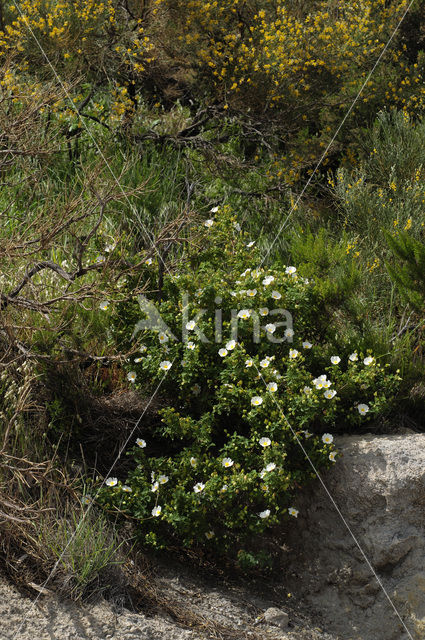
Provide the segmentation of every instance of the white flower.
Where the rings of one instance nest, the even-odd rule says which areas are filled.
[[[271,295],[273,299],[277,300],[281,299],[282,296],[281,295],[278,291],[273,291]]]
[[[197,465],[197,459],[193,457],[190,458],[190,463],[192,467],[196,467]]]
[[[194,384],[191,389],[192,389],[192,393],[197,396],[198,395],[200,394],[201,390],[201,388],[199,384]]]
[[[261,439],[260,437],[259,443],[263,448],[267,447],[271,445],[271,441],[270,438],[266,437],[262,437]]]
[[[195,349],[195,343],[194,343],[190,341],[186,345],[188,349],[193,350]]]
[[[299,354],[299,352],[295,349],[291,349],[289,352],[289,356],[291,359],[295,359]]]
[[[160,516],[162,509],[162,507],[161,506],[157,506],[153,508],[151,512],[152,514],[152,516],[156,517]]]
[[[138,445],[141,448],[145,448],[146,446],[146,441],[144,439],[138,438],[136,440],[137,447]]]
[[[241,275],[241,277],[246,277],[251,271],[250,267],[249,269],[248,267]]]
[[[257,291],[256,289],[250,289],[246,291],[246,295],[249,297],[254,297],[256,295]]]
[[[132,493],[132,488],[130,486],[126,485],[122,485],[121,490],[122,488],[122,491],[130,493],[131,491]]]
[[[138,357],[134,359],[134,362],[137,363],[141,362],[143,359],[142,357]]]
[[[334,462],[336,457],[337,453],[336,451],[332,451],[329,455],[329,461],[330,459],[333,463]]]
[[[169,339],[169,337],[164,332],[160,332],[158,335],[159,340],[161,344],[166,343]]]
[[[331,444],[333,441],[333,437],[331,434],[327,433],[326,433],[322,435],[322,439],[323,443],[327,444]]]
[[[270,513],[270,510],[268,509],[265,510],[259,513],[259,517],[263,519],[269,517]]]
[[[274,276],[270,275],[264,278],[262,282],[263,285],[266,286],[270,285],[275,280]]]
[[[297,270],[294,266],[288,266],[287,268],[286,266],[285,272],[286,274],[291,275],[295,274]]]
[[[144,345],[140,345],[139,350],[140,353],[143,353],[147,351],[147,347]]]
[[[145,260],[145,264],[149,266],[151,265],[153,261],[152,258],[149,258]]]
[[[158,480],[159,484],[163,484],[167,483],[169,479],[168,476],[164,475],[160,475],[158,478]]]
[[[292,507],[288,508],[288,514],[294,517],[297,517],[299,512],[299,511]]]
[[[205,535],[208,540],[212,539],[215,535],[213,531],[209,531],[205,533]]]
[[[234,228],[239,232],[241,231],[241,227],[239,223],[235,221],[234,224]]]
[[[204,224],[205,227],[210,228],[213,226],[214,222],[214,220],[210,219],[209,219],[205,221]]]
[[[277,384],[275,382],[271,382],[267,384],[267,387],[268,391],[272,392],[276,392],[277,390]]]
[[[166,371],[170,369],[172,365],[173,364],[169,361],[167,360],[160,362],[160,368],[164,371]]]
[[[115,477],[110,477],[105,480],[105,482],[106,486],[111,487],[116,486],[118,482],[118,479]]]
[[[325,374],[324,374],[313,380],[313,384],[315,385],[316,389],[328,388],[331,384],[331,382],[326,380],[328,379],[327,378]]]
[[[267,308],[260,308],[259,311],[259,315],[262,316],[267,316],[269,312],[269,309]]]
[[[242,319],[248,319],[251,315],[251,310],[247,309],[243,309],[238,312],[238,317]]]
[[[357,406],[358,412],[359,410],[360,415],[365,415],[369,410],[369,406],[366,404],[360,404]]]
[[[304,430],[303,432],[305,437],[308,439],[309,438],[312,436],[312,433],[307,430]]]
[[[186,329],[189,330],[193,330],[195,328],[196,324],[197,323],[193,320],[190,320],[190,321],[186,323]]]
[[[306,395],[310,395],[312,391],[311,387],[308,386],[304,386],[303,391]]]
[[[248,367],[252,367],[253,363],[253,360],[251,359],[247,359],[245,362],[245,366]]]
[[[84,505],[90,505],[92,502],[93,501],[91,496],[87,495],[82,497],[81,502]]]
[[[349,360],[353,362],[354,362],[358,360],[358,354],[355,352],[353,352],[353,353],[349,355]]]
[[[282,378],[282,376],[277,369],[274,369],[272,372],[273,374],[278,380]]]
[[[372,356],[367,356],[363,361],[366,366],[367,366],[373,363],[374,359]]]
[[[99,304],[99,308],[102,310],[106,311],[109,307],[109,302],[107,301],[103,301]]]
[[[266,368],[268,367],[270,363],[270,359],[266,358],[260,361],[260,365],[262,368]]]
[[[265,326],[265,331],[268,333],[272,334],[274,333],[276,329],[276,325],[272,323],[270,323]]]
[[[225,357],[228,353],[227,349],[223,348],[221,348],[218,352],[219,356],[221,357]]]
[[[267,464],[266,468],[265,468],[267,472],[271,472],[272,471],[276,468],[276,464],[274,463],[271,463]]]
[[[223,458],[222,463],[222,465],[226,468],[227,468],[231,467],[234,463],[234,462],[231,458],[227,457],[228,458]]]
[[[127,374],[127,378],[130,382],[134,382],[136,378],[136,372],[132,371],[131,371]]]
[[[98,264],[100,264],[104,262],[105,261],[105,257],[101,255],[100,255],[96,257],[95,262]]]
[[[225,346],[228,351],[233,350],[237,344],[235,340],[231,340],[227,342]]]
[[[261,405],[263,401],[262,397],[259,396],[255,396],[251,398],[251,405],[256,406],[257,406]]]
[[[303,341],[302,343],[302,347],[305,349],[309,349],[312,348],[313,344],[308,341]]]
[[[226,492],[228,488],[228,485],[226,484],[224,484],[221,489],[220,491],[222,492]]]
[[[205,488],[205,484],[200,482],[199,482],[195,484],[193,488],[194,492],[197,493],[201,492]]]
[[[112,252],[115,249],[116,245],[117,244],[110,244],[105,247],[104,251],[108,253]]]
[[[334,390],[327,389],[324,393],[325,398],[330,399],[331,399],[335,396],[337,392]]]
[[[331,359],[331,363],[335,365],[340,363],[341,358],[338,356],[332,356]]]
[[[246,244],[247,248],[251,248],[255,243],[255,241],[253,241],[249,242],[247,245]]]
[[[219,206],[215,206],[209,210],[211,211],[209,212],[213,213],[217,213],[219,209]]]
[[[294,336],[294,332],[293,329],[289,328],[285,330],[284,335],[287,338],[292,338]]]

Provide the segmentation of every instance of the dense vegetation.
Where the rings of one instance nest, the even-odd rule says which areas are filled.
[[[118,557],[119,539],[137,537],[139,544],[223,553],[244,568],[271,562],[264,548],[258,553],[258,535],[296,525],[298,489],[338,461],[333,435],[362,430],[390,431],[401,426],[423,429],[423,358],[425,154],[425,53],[425,11],[421,3],[404,0],[305,0],[295,3],[284,0],[109,0],[102,2],[68,0],[0,1],[0,235],[0,499],[2,552],[11,565],[25,550],[29,571],[46,575],[53,568],[67,591],[81,596]],[[156,309],[162,319],[148,329],[142,322],[147,309]],[[284,309],[286,325],[275,321]]]

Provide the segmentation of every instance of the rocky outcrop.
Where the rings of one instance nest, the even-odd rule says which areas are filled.
[[[329,630],[348,640],[423,640],[425,636],[425,434],[412,434],[407,435],[342,437],[336,442],[341,454],[333,468],[322,476],[326,489],[318,481],[302,495],[298,502],[299,515],[296,522],[292,521],[285,538],[290,550],[287,567],[282,578],[292,589],[295,595],[321,613]]]

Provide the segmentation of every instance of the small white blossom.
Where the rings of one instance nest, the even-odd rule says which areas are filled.
[[[225,357],[228,353],[227,349],[223,348],[219,349],[218,353],[220,357]]]
[[[226,484],[224,484],[221,489],[220,491],[222,492],[226,492],[228,488],[228,485]]]
[[[190,458],[190,463],[192,467],[196,467],[197,465],[197,459],[193,457]]]
[[[282,295],[277,291],[273,291],[271,295],[273,299],[277,300],[281,299]]]
[[[374,362],[374,358],[371,356],[367,356],[363,361],[366,366],[367,366],[373,363]]]
[[[259,311],[259,315],[262,316],[267,316],[269,313],[269,309],[267,308],[260,308]]]
[[[263,279],[262,284],[265,286],[267,286],[274,282],[275,279],[274,276],[270,275],[268,276],[267,276]]]
[[[223,458],[222,463],[222,465],[226,468],[227,468],[231,467],[234,463],[234,462],[231,458],[227,457],[228,458]]]
[[[145,264],[149,266],[151,265],[153,261],[152,258],[149,258],[145,260]]]
[[[241,225],[237,222],[235,220],[234,225],[234,229],[235,227],[236,231],[240,232],[241,230]]]
[[[144,439],[138,438],[136,440],[137,447],[138,445],[141,448],[145,448],[146,446],[146,441]]]
[[[270,438],[266,437],[262,437],[261,439],[260,437],[259,443],[263,448],[267,447],[271,445],[271,441]]]
[[[265,510],[259,513],[259,517],[263,519],[269,517],[270,515],[270,510],[268,509]]]
[[[132,488],[130,486],[126,485],[122,485],[122,488],[121,486],[122,491],[129,493],[132,492]]]
[[[107,301],[103,301],[99,304],[99,308],[104,311],[106,311],[109,307],[109,302]]]
[[[364,403],[357,405],[358,412],[359,410],[360,415],[365,415],[369,410],[369,406],[366,404],[362,404]]]
[[[167,371],[171,368],[172,364],[170,361],[166,360],[160,363],[160,368],[165,371]]]
[[[189,341],[186,346],[188,349],[193,350],[195,349],[195,343],[194,343],[190,341]]]
[[[247,309],[243,309],[238,312],[238,317],[242,319],[248,319],[251,315],[251,310]]]
[[[106,486],[111,487],[116,486],[118,482],[118,479],[115,477],[110,477],[105,480],[105,482]]]
[[[81,498],[81,503],[86,506],[90,505],[93,501],[92,497],[88,495],[86,495]]]
[[[287,268],[286,266],[285,272],[286,274],[291,275],[295,274],[297,270],[294,266],[288,266]]]
[[[324,393],[324,397],[328,399],[332,399],[336,394],[337,392],[334,390],[327,389]]]
[[[213,213],[217,213],[219,209],[219,206],[215,206],[209,210],[211,211],[209,212]]]
[[[227,342],[225,346],[228,351],[233,350],[237,344],[235,340],[231,340]]]
[[[267,388],[269,392],[273,392],[273,393],[277,391],[277,384],[275,382],[271,382],[267,384]]]
[[[151,488],[151,492],[156,492],[159,488],[159,483],[160,482],[156,481],[152,484]]]
[[[161,506],[157,506],[153,508],[151,512],[152,514],[152,516],[156,517],[160,516],[160,515],[162,511],[162,507]]]
[[[262,397],[259,396],[255,396],[251,398],[251,405],[256,406],[257,406],[261,405],[263,401]]]
[[[246,291],[246,295],[249,297],[254,297],[256,295],[257,291],[256,289],[250,289]]]
[[[272,334],[274,333],[276,329],[276,325],[272,323],[270,323],[265,326],[265,331],[268,333]]]
[[[140,353],[143,353],[147,351],[147,349],[146,345],[140,345],[139,350]]]
[[[338,356],[332,356],[331,359],[331,363],[335,365],[339,364],[339,363],[341,360],[342,359]]]
[[[293,329],[289,328],[285,330],[284,335],[287,338],[292,338],[294,336],[294,332]]]
[[[267,472],[270,472],[276,469],[276,464],[274,463],[270,463],[268,464],[267,464],[265,469],[266,469]]]
[[[332,451],[329,455],[329,461],[330,459],[333,463],[334,462],[336,457],[337,453],[336,451]]]
[[[295,349],[291,349],[289,352],[289,357],[292,359],[296,359],[299,354],[299,352]]]
[[[306,395],[310,395],[312,391],[311,387],[308,386],[304,386],[303,391]]]
[[[189,330],[193,330],[195,328],[196,324],[197,323],[193,320],[190,320],[190,321],[186,323],[186,329]]]
[[[167,483],[169,479],[168,476],[164,475],[160,475],[158,478],[158,480],[159,484],[163,484]]]
[[[162,345],[163,344],[167,342],[168,342],[169,338],[167,334],[163,332],[160,332],[158,335],[159,341]]]
[[[309,349],[312,348],[313,344],[308,341],[303,341],[302,343],[302,347],[305,349]]]
[[[205,533],[205,537],[209,540],[213,538],[215,535],[213,531],[209,531]]]
[[[253,241],[249,242],[247,245],[246,244],[247,248],[251,248],[255,243],[255,241]]]
[[[135,364],[136,363],[140,363],[143,359],[142,357],[138,357],[134,359]]]
[[[353,362],[354,362],[358,360],[358,354],[355,352],[353,352],[353,353],[349,355],[349,360]]]
[[[326,433],[322,435],[322,439],[323,443],[327,444],[331,444],[333,442],[333,438],[332,434]]]
[[[200,493],[205,488],[205,484],[200,482],[199,482],[194,485],[193,489],[195,493]]]
[[[204,224],[205,227],[210,228],[213,226],[214,222],[214,220],[213,219],[209,219],[205,221]]]
[[[245,366],[248,367],[252,367],[253,365],[253,360],[251,359],[247,359],[245,362]]]
[[[101,263],[105,262],[105,257],[101,255],[100,255],[96,257],[95,262],[98,264],[103,264]]]
[[[292,517],[297,517],[299,512],[299,511],[292,507],[291,506],[288,510],[289,515],[294,516]]]
[[[127,374],[127,378],[130,382],[134,382],[135,381],[137,376],[136,377],[136,372],[132,371],[131,371]]]
[[[266,358],[260,361],[260,365],[262,368],[266,368],[268,367],[270,363],[270,359]]]

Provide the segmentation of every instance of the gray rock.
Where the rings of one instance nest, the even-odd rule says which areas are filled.
[[[282,629],[287,629],[289,620],[288,614],[280,609],[273,607],[266,609],[264,616],[264,620],[268,623],[279,627]]]
[[[392,436],[345,436],[335,441],[341,452],[334,467],[322,476],[329,494],[318,481],[297,500],[299,516],[296,522],[291,521],[285,534],[285,542],[291,548],[282,580],[299,597],[320,613],[330,631],[350,640],[424,640],[425,630],[425,434],[408,434]],[[339,515],[329,493],[340,511]]]

